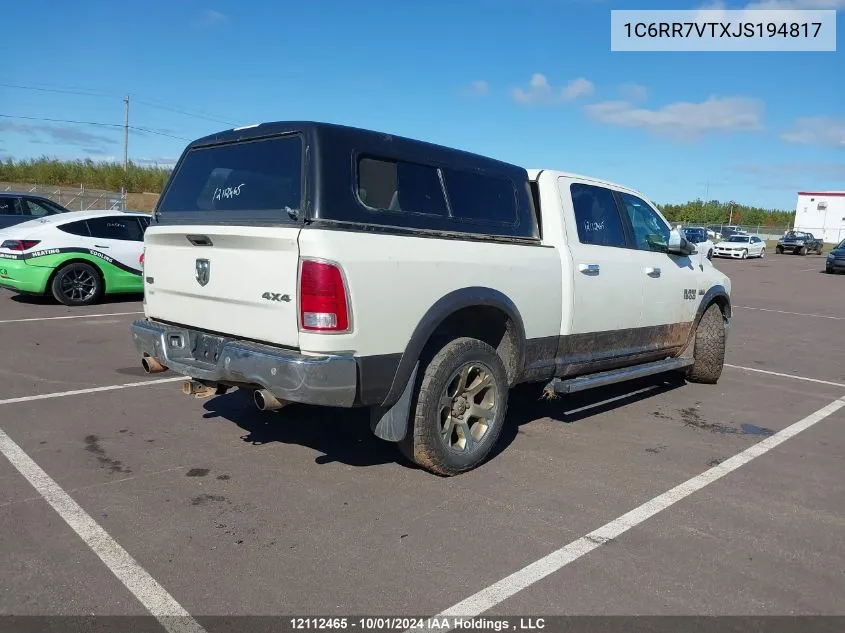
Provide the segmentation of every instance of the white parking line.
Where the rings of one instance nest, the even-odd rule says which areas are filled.
[[[185,380],[185,377],[177,376],[136,382],[96,387],[67,391],[11,398],[0,400],[0,405],[4,405],[25,402],[78,395],[129,388],[159,384]]]
[[[144,314],[142,311],[134,311],[130,312],[109,313],[95,314],[86,314],[63,316],[43,317],[3,320],[0,320],[0,324],[4,324],[41,321],[74,319],[95,318],[105,317]]]
[[[734,308],[762,311],[769,312],[792,315],[801,316],[830,319],[833,320],[845,320],[845,317],[842,317],[804,313],[793,312],[771,309],[760,308],[745,306],[734,306]]]
[[[725,367],[766,374],[776,376],[811,382],[829,385],[842,388],[845,388],[845,383],[841,383],[795,375],[748,367],[733,365],[725,363]]]
[[[704,472],[688,480],[591,532],[450,607],[433,619],[440,623],[439,618],[476,617],[528,587],[618,537],[652,517],[767,452],[828,417],[845,406],[845,396],[832,402],[813,413]]]
[[[0,451],[103,562],[108,568],[161,624],[169,633],[205,633],[205,629],[136,561],[42,469],[4,432],[0,429]]]

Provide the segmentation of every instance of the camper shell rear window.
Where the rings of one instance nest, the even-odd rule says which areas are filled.
[[[187,150],[178,165],[157,207],[157,213],[165,215],[200,215],[238,220],[265,220],[288,221],[302,208],[303,186],[303,141],[299,133],[280,136],[198,147]]]

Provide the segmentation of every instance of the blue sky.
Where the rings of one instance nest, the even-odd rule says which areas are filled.
[[[128,153],[133,161],[174,161],[187,140],[234,125],[268,120],[315,119],[378,129],[475,151],[530,167],[556,168],[605,178],[636,187],[658,202],[683,202],[709,193],[708,197],[776,208],[794,209],[797,190],[845,188],[845,51],[805,53],[727,53],[611,52],[609,30],[611,9],[695,9],[704,3],[591,0],[468,0],[384,1],[300,0],[296,2],[261,0],[87,0],[64,4],[53,0],[31,0],[11,5],[4,13],[5,28],[0,48],[0,114],[33,119],[0,117],[0,155],[20,158],[40,155],[122,159],[122,129],[36,119],[123,123],[122,94],[130,93],[130,124],[159,134],[131,130]],[[845,8],[845,0],[763,0],[767,7]],[[731,9],[749,7],[749,1],[721,3]],[[837,33],[842,36],[843,13],[837,13]],[[188,116],[173,109],[216,119]]]

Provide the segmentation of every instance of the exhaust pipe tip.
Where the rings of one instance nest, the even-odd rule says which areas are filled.
[[[147,374],[159,373],[167,371],[167,367],[159,362],[155,357],[149,356],[144,356],[141,361],[142,367]]]
[[[263,389],[253,391],[253,396],[254,402],[257,408],[262,411],[269,411],[281,409],[288,404],[286,401],[279,401],[270,391]]]

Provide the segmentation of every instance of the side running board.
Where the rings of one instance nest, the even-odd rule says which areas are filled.
[[[557,394],[567,394],[656,374],[678,370],[693,364],[694,360],[690,358],[672,358],[608,371],[585,375],[569,379],[555,378],[546,385],[545,391],[551,391]]]

